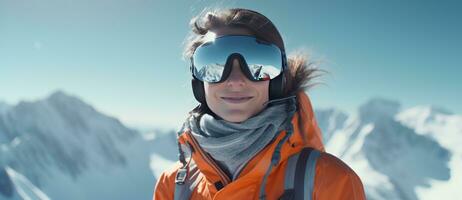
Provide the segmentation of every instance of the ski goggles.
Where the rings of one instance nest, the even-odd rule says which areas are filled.
[[[284,51],[275,45],[271,43],[260,40],[253,36],[237,35],[228,35],[215,38],[199,46],[195,51],[191,59],[191,70],[193,77],[201,81],[212,83],[217,83],[222,82],[227,79],[232,69],[232,63],[234,58],[238,58],[241,69],[248,79],[252,81],[262,81],[274,79],[283,72],[286,67],[286,60]]]

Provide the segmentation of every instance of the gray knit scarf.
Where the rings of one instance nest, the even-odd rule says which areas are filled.
[[[287,123],[291,123],[291,119],[296,109],[296,103],[295,96],[291,96],[286,98],[273,100],[268,102],[266,108],[258,114],[240,123],[233,123],[220,119],[216,119],[208,113],[199,118],[193,117],[188,118],[188,124],[192,134],[202,148],[214,158],[223,170],[234,180],[235,180],[246,163],[274,139],[280,131],[286,129]]]

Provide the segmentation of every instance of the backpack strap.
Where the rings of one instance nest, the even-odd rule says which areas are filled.
[[[181,168],[177,171],[175,184],[174,199],[175,200],[183,200],[190,199],[191,195],[197,185],[201,179],[199,176],[200,172],[196,166],[195,163],[191,162],[186,168]]]
[[[300,152],[293,155],[288,159],[288,162],[286,167],[284,185],[284,192],[280,199],[281,200],[311,200],[314,187],[315,172],[317,159],[320,155],[320,152],[318,150],[311,148],[303,148]]]

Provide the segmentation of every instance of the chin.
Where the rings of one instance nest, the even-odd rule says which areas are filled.
[[[250,118],[250,117],[242,115],[243,116],[232,116],[224,118],[223,119],[229,122],[238,123],[244,122],[245,121]]]

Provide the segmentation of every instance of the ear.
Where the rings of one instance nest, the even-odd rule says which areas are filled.
[[[191,83],[194,96],[196,100],[200,103],[205,105],[206,104],[205,95],[204,85],[203,82],[194,78],[193,77]]]
[[[276,77],[274,79],[270,80],[269,89],[269,99],[271,100],[275,99],[282,98],[284,94],[285,81],[285,77],[283,72]]]

